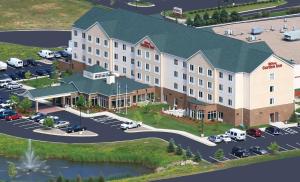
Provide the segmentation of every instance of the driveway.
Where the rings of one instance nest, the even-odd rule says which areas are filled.
[[[69,39],[70,41],[71,39],[71,35],[70,31],[8,31],[6,32],[0,32],[0,42],[4,42],[18,44],[29,46],[41,47],[45,48],[58,47],[64,46],[64,47],[68,46]]]

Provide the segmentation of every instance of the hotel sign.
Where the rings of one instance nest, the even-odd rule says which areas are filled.
[[[141,46],[147,48],[152,49],[156,48],[148,41],[145,41],[141,43]]]
[[[281,68],[282,66],[283,65],[276,62],[269,62],[267,65],[262,67],[263,70],[272,69],[277,68]]]

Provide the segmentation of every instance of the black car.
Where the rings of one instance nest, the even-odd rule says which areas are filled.
[[[67,52],[63,51],[58,51],[54,53],[57,54],[57,58],[58,56],[59,58],[58,54],[59,55],[61,56],[59,57],[68,57],[69,55]]]
[[[37,69],[39,70],[36,70],[35,74],[39,76],[43,76],[48,74],[47,73],[46,71],[42,69]]]
[[[48,75],[51,75],[53,71],[53,69],[51,68],[46,68],[45,71]]]
[[[265,133],[266,132],[273,135],[280,135],[281,134],[281,130],[279,128],[272,126],[268,127],[265,129]]]
[[[25,75],[26,71],[22,70],[19,71],[15,74],[19,77],[17,78],[24,79],[25,79]]]
[[[250,155],[249,151],[241,147],[236,146],[232,148],[232,150],[231,154],[237,157],[241,158],[248,157]]]
[[[261,155],[264,155],[268,153],[267,150],[263,149],[258,146],[253,146],[249,148],[249,150],[252,154],[253,153]]]
[[[31,119],[35,122],[39,122],[41,120],[46,118],[48,116],[45,114],[40,114],[35,116]]]
[[[86,127],[78,125],[73,125],[75,126],[68,127],[66,130],[67,133],[71,133],[81,131],[85,131],[86,129]]]
[[[30,58],[30,59],[23,60],[23,65],[26,61],[27,64],[33,66],[37,66],[37,62],[33,59]]]
[[[23,60],[23,67],[26,67],[30,65],[30,64],[27,60]]]
[[[19,79],[17,75],[14,73],[10,73],[9,76],[12,80],[18,80]]]

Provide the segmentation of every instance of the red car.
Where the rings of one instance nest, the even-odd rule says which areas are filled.
[[[5,117],[6,120],[15,120],[20,119],[23,117],[19,114],[17,113],[13,113],[10,115]]]
[[[254,128],[250,128],[252,129],[249,129],[245,132],[249,135],[255,137],[261,137],[262,135],[262,131],[260,129]]]

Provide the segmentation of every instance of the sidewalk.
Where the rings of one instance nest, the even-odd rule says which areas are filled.
[[[208,140],[207,137],[201,137],[188,133],[188,132],[176,130],[166,129],[155,128],[151,126],[144,124],[141,125],[145,128],[147,129],[145,130],[131,130],[133,131],[128,130],[125,132],[129,133],[146,132],[162,132],[178,134],[180,135],[188,138],[206,145],[209,146],[216,146],[216,144]],[[108,116],[114,118],[123,122],[129,121],[133,121],[127,118],[121,117],[115,114],[105,111],[102,112],[89,114],[83,113],[81,113],[81,116],[87,118],[101,116]],[[76,115],[80,115],[80,113],[79,111],[69,107],[64,109],[66,110],[65,111],[72,113]]]

